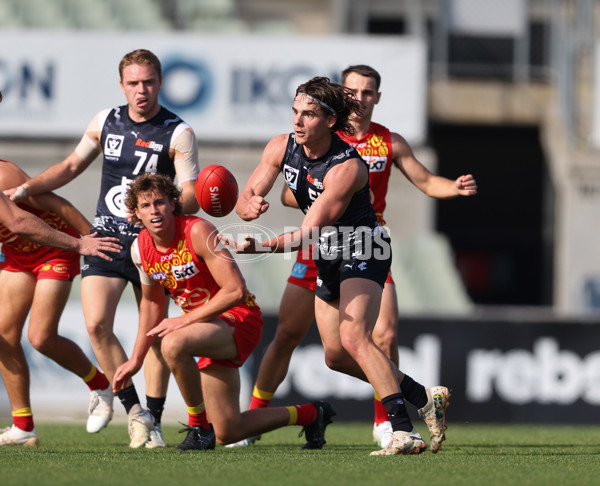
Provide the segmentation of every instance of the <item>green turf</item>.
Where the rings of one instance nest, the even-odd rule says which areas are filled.
[[[464,425],[450,424],[444,449],[435,455],[429,452],[416,456],[368,457],[375,448],[370,441],[371,424],[335,423],[326,430],[328,443],[322,451],[305,451],[300,448],[305,441],[297,436],[298,428],[287,428],[264,435],[261,440],[249,448],[229,449],[218,446],[215,451],[181,452],[172,449],[183,438],[176,425],[164,426],[164,434],[170,448],[164,450],[129,450],[126,446],[128,439],[125,424],[111,424],[107,429],[96,435],[86,434],[83,425],[37,423],[41,444],[39,450],[20,447],[4,447],[0,449],[0,486],[55,485],[112,486],[131,485],[150,486],[269,485],[295,486],[300,485],[441,485],[600,485],[600,426]],[[424,426],[418,426],[421,433],[425,436]]]

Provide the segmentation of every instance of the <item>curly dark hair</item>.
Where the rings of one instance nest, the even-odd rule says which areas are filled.
[[[152,192],[161,193],[167,196],[169,200],[174,201],[175,205],[174,215],[183,215],[183,208],[181,198],[181,192],[171,179],[161,174],[144,173],[132,181],[126,193],[125,204],[127,208],[132,214],[132,219],[134,223],[142,223],[135,215],[135,210],[137,207],[140,193],[145,192]]]
[[[305,94],[317,100],[317,104],[322,113],[327,115],[333,112],[337,117],[336,121],[331,130],[332,132],[341,131],[352,134],[354,129],[350,122],[349,118],[352,113],[360,113],[361,109],[360,103],[356,99],[352,91],[338,83],[332,82],[326,77],[315,77],[307,82],[299,86],[296,91],[296,96]],[[327,106],[323,106],[319,101]],[[331,108],[330,111],[327,107]]]

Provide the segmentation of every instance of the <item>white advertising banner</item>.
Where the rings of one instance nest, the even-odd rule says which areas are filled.
[[[160,103],[178,114],[193,127],[200,141],[264,142],[279,133],[291,131],[291,106],[296,87],[314,76],[323,75],[339,82],[341,70],[352,64],[370,64],[382,74],[382,102],[377,108],[377,121],[402,134],[413,144],[422,143],[425,137],[426,91],[426,52],[423,42],[409,37],[364,37],[360,36],[284,37],[176,34],[43,32],[31,31],[0,31],[0,88],[5,96],[0,108],[0,137],[79,137],[96,112],[102,109],[124,104],[125,100],[119,86],[118,63],[125,53],[138,48],[148,48],[159,56],[163,69],[163,84]]]

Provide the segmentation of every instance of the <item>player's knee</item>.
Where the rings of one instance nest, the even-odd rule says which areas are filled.
[[[304,333],[300,333],[293,330],[291,331],[285,328],[278,328],[275,335],[273,340],[274,344],[278,349],[293,350],[298,346],[304,337]]]
[[[108,335],[109,333],[108,327],[106,322],[101,320],[100,321],[96,320],[85,320],[85,323],[88,334],[92,340],[101,339]]]
[[[45,355],[50,351],[53,345],[52,340],[47,335],[43,334],[37,334],[29,333],[28,338],[33,348],[39,352]]]
[[[160,351],[164,359],[170,368],[179,358],[182,354],[182,343],[180,339],[176,335],[172,334],[168,334],[162,338],[162,341],[160,347]]]
[[[239,429],[235,431],[234,427],[226,425],[215,427],[215,432],[216,442],[221,445],[225,445],[233,443],[242,439],[239,435]]]
[[[223,446],[226,445],[234,443],[242,439],[237,439],[238,436],[236,436],[230,435],[232,436],[221,435],[215,434],[216,439],[216,443]]]
[[[332,370],[342,372],[346,369],[348,361],[348,355],[342,350],[327,349],[325,353],[325,361],[327,366]]]

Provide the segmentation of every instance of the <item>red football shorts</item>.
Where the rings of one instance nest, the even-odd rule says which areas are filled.
[[[261,312],[259,306],[238,305],[219,316],[231,327],[235,328],[233,334],[238,350],[238,358],[233,360],[215,359],[203,357],[198,357],[197,363],[200,370],[212,364],[217,364],[230,367],[237,368],[241,367],[245,361],[258,345],[261,339],[263,323]]]
[[[37,278],[37,280],[46,279],[72,281],[80,272],[80,254],[59,249],[51,249],[43,248],[44,252],[40,259],[30,258],[29,254],[27,259],[20,259],[13,256],[12,254],[6,255],[4,261],[0,261],[0,270],[5,270],[15,272],[26,272],[33,273]]]

